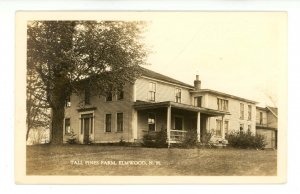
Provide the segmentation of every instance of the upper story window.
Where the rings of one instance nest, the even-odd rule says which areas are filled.
[[[116,94],[117,98],[117,100],[123,100],[124,98],[124,91],[122,90],[118,90]]]
[[[218,111],[219,110],[224,111],[228,111],[228,100],[223,99],[219,98],[217,98]]]
[[[152,82],[149,83],[149,88],[148,99],[151,101],[155,101],[156,87],[156,83]]]
[[[240,119],[244,119],[244,104],[242,103],[240,103]]]
[[[252,118],[252,106],[250,105],[248,105],[248,120],[251,120]]]
[[[106,101],[112,101],[112,92],[107,92],[106,95]]]
[[[67,97],[65,101],[65,105],[66,107],[70,107],[71,106],[71,102],[70,95],[68,96]]]
[[[194,106],[201,107],[202,107],[202,96],[197,96],[199,97],[194,97]]]
[[[90,90],[86,88],[84,91],[84,101],[86,105],[89,105],[90,103]]]
[[[180,103],[181,103],[181,89],[177,88],[175,90],[175,102]]]

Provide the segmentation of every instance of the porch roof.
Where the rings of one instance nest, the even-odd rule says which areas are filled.
[[[230,113],[228,112],[211,109],[202,107],[198,107],[186,104],[178,103],[170,101],[158,102],[154,102],[136,101],[133,105],[136,110],[142,110],[153,109],[157,108],[168,107],[170,106],[174,108],[190,111],[194,112],[198,112],[207,114],[209,116],[219,116],[230,115]]]

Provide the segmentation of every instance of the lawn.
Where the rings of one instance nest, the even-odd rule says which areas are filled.
[[[277,170],[277,152],[273,150],[257,150],[225,149],[185,149],[173,148],[169,149],[163,148],[155,148],[133,147],[84,145],[61,145],[57,146],[51,145],[38,145],[34,146],[27,146],[27,164],[26,162],[27,175],[99,175],[103,176],[108,175],[135,175],[162,176],[166,175],[173,176],[179,175],[184,176],[241,176],[269,176],[276,175]]]

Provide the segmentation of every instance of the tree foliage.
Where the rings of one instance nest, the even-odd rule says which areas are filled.
[[[47,103],[52,110],[52,143],[62,143],[62,137],[65,99],[72,93],[80,94],[84,88],[89,88],[93,95],[102,95],[112,89],[117,89],[123,86],[125,82],[133,82],[139,74],[139,66],[145,63],[147,55],[147,51],[141,41],[141,36],[146,23],[143,22],[133,21],[47,21],[34,21],[28,23],[27,34],[27,69],[37,73],[37,77],[36,81],[40,81],[42,90]]]

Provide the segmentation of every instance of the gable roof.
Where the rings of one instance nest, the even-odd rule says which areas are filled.
[[[270,111],[274,116],[278,117],[278,108],[267,106],[266,108],[270,110]]]
[[[175,79],[164,75],[153,71],[145,68],[143,67],[141,67],[141,72],[142,76],[143,76],[156,79],[168,82],[175,84],[181,85],[187,87],[191,88],[192,89],[195,87],[193,86],[188,84],[177,80]]]
[[[208,93],[210,93],[222,96],[227,97],[234,99],[236,99],[242,101],[243,101],[254,104],[258,103],[258,102],[251,100],[240,97],[225,93],[209,89],[199,89],[201,90],[191,91],[193,92]]]

